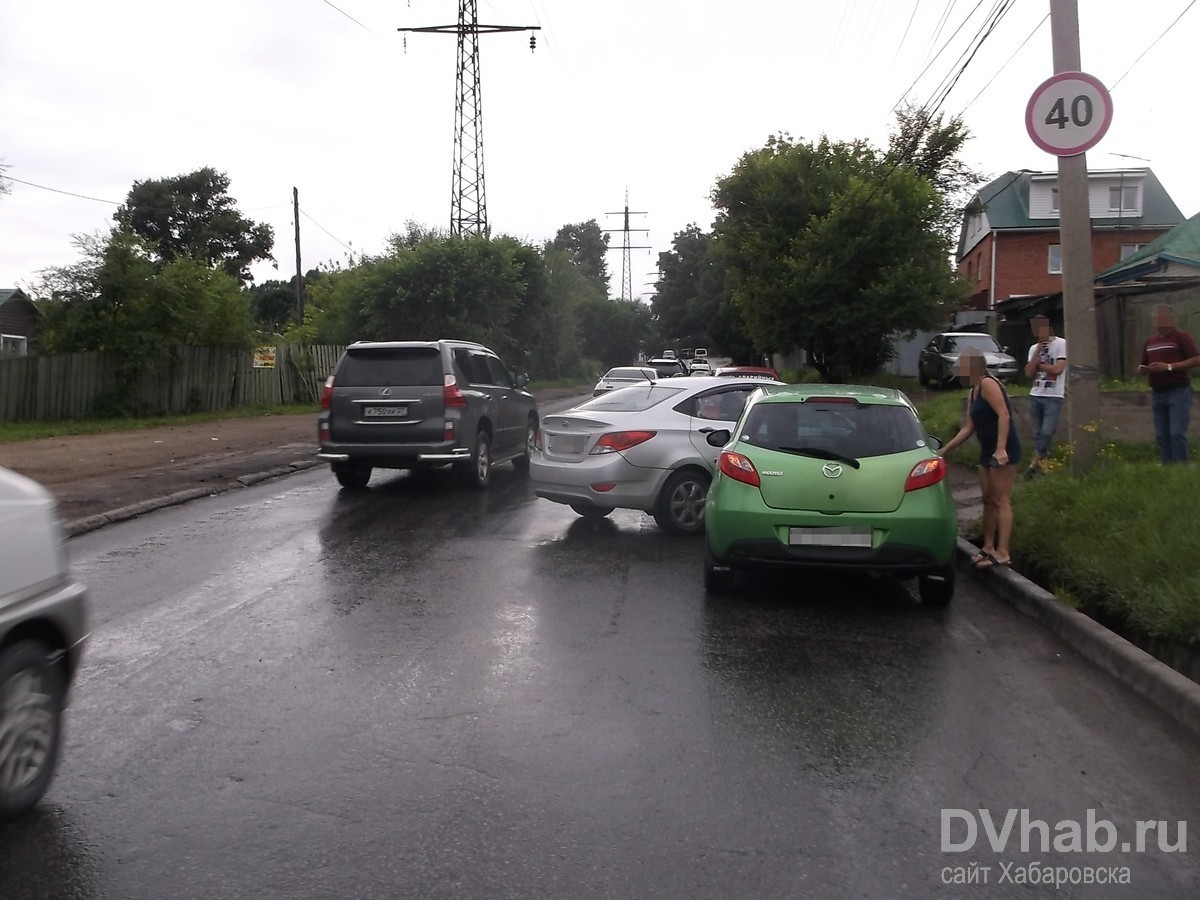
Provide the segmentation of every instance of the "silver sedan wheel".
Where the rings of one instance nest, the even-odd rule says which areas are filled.
[[[655,515],[655,520],[663,530],[679,535],[695,535],[703,532],[705,505],[710,479],[707,473],[689,469],[673,474],[664,486]]]

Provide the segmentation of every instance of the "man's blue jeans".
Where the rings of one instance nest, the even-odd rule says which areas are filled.
[[[1162,391],[1152,391],[1152,406],[1157,444],[1160,451],[1160,457],[1163,464],[1187,462],[1189,455],[1188,437],[1187,437],[1193,393],[1192,386],[1188,384]]]
[[[1031,394],[1029,398],[1029,406],[1036,456],[1042,458],[1048,458],[1051,444],[1059,423],[1064,402],[1063,398],[1035,396]]]

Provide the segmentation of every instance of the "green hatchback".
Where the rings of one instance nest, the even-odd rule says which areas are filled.
[[[910,400],[899,390],[869,386],[808,384],[764,387],[751,396],[733,432],[722,430],[708,434],[708,444],[721,448],[705,509],[705,586],[713,594],[733,590],[739,571],[759,569],[816,568],[886,572],[902,578],[917,577],[922,601],[939,606],[948,603],[954,594],[957,512],[947,479],[947,463],[934,452],[941,443],[927,435]]]

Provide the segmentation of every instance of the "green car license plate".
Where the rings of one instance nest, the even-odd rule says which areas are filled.
[[[408,410],[406,406],[374,406],[364,408],[364,416],[368,418],[401,418],[407,416]]]
[[[846,526],[835,526],[833,527],[793,527],[789,529],[789,544],[801,546],[842,547],[869,549],[872,545],[872,530],[868,527]]]

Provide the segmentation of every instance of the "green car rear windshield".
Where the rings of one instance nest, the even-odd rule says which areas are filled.
[[[927,446],[925,433],[915,414],[905,406],[816,400],[807,402],[775,403],[759,403],[753,406],[739,431],[740,441],[777,451],[789,447],[819,449],[856,459],[904,452]]]

